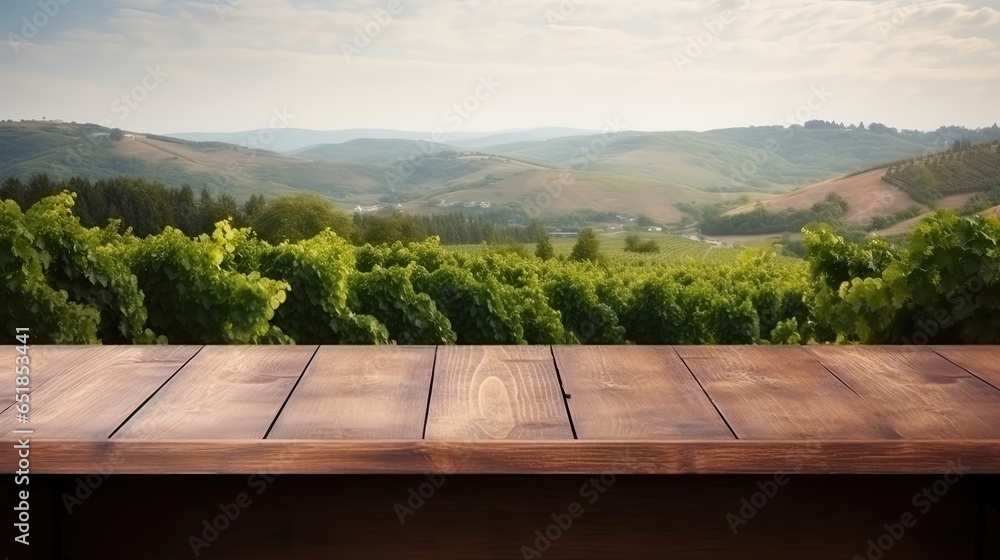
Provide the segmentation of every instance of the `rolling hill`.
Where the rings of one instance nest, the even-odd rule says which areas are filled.
[[[432,133],[386,129],[355,129],[322,131],[293,128],[278,128],[273,129],[260,129],[227,133],[201,132],[171,133],[165,136],[186,140],[201,142],[219,142],[257,147],[279,152],[293,152],[324,144],[339,144],[362,139],[391,140],[404,140],[430,142],[434,139]],[[449,145],[462,150],[476,150],[488,145],[524,141],[538,141],[579,134],[592,134],[596,132],[578,129],[550,127],[531,129],[519,129],[495,132],[446,131],[443,135]],[[260,139],[270,139],[266,143]]]
[[[318,132],[289,130],[299,143],[294,153],[253,150],[221,141],[219,135],[189,135],[213,140],[199,141],[134,132],[117,142],[107,138],[108,129],[88,124],[0,121],[0,177],[47,173],[62,178],[77,175],[95,180],[124,174],[140,176],[169,185],[188,184],[228,193],[241,201],[258,192],[269,196],[308,190],[333,198],[342,208],[396,201],[413,211],[428,212],[486,208],[545,215],[582,210],[645,214],[660,222],[675,222],[683,216],[677,205],[715,202],[741,196],[765,202],[768,208],[802,208],[834,191],[853,204],[845,219],[860,224],[878,212],[891,212],[913,203],[912,198],[877,178],[878,171],[842,178],[844,173],[926,154],[931,135],[874,133],[869,131],[758,127],[697,132],[635,132],[576,134],[582,130],[553,128],[479,135],[479,139],[454,139],[448,144],[426,142],[426,138],[358,138],[357,134],[417,134],[380,130]],[[348,138],[341,142],[315,145],[315,139]],[[575,135],[553,138],[547,136],[565,133]]]
[[[720,192],[738,192],[750,190],[771,190],[809,184],[856,170],[925,153],[927,145],[886,134],[847,130],[812,130],[800,128],[751,127],[700,132],[624,132],[617,134],[565,137],[541,142],[523,142],[483,147],[486,151],[551,165],[580,167],[617,174],[670,180],[699,189]]]
[[[822,201],[830,194],[836,194],[846,200],[849,207],[840,220],[845,224],[863,227],[868,226],[874,217],[901,213],[910,209],[916,216],[877,230],[881,234],[894,235],[906,232],[936,208],[962,209],[971,198],[977,194],[1000,188],[1000,140],[895,162],[873,170],[851,174],[822,182],[756,203],[747,204],[728,211],[723,215],[730,216],[752,211],[759,205],[769,212],[781,212],[787,210],[805,210]]]
[[[874,170],[824,181],[810,186],[760,202],[765,209],[772,212],[779,212],[787,209],[805,210],[822,201],[830,194],[837,194],[848,202],[848,210],[842,218],[843,223],[859,226],[867,226],[876,215],[900,212],[916,206],[923,211],[929,210],[927,206],[919,203],[900,189],[882,180],[887,168],[880,168]],[[757,204],[745,205],[729,211],[725,215],[733,215],[752,210]]]

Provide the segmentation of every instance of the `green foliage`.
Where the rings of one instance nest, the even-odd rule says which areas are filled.
[[[356,212],[353,216],[353,222],[356,230],[355,241],[359,244],[377,244],[392,243],[396,241],[409,242],[421,241],[436,236],[445,244],[477,244],[483,242],[500,243],[529,242],[535,239],[533,228],[540,227],[532,223],[528,226],[510,225],[501,225],[483,216],[469,216],[456,212],[426,215],[405,213],[397,211],[379,211],[377,212]]]
[[[555,255],[554,249],[548,235],[543,236],[538,238],[535,252],[535,256],[543,260],[547,260],[552,259]]]
[[[644,241],[636,234],[628,234],[625,239],[625,244],[624,251],[636,253],[659,253],[660,249],[659,245],[655,240],[649,239]]]
[[[24,211],[45,197],[68,191],[76,195],[75,213],[85,227],[104,227],[112,220],[119,220],[136,235],[141,237],[161,232],[167,225],[176,228],[189,235],[213,232],[216,222],[231,218],[238,225],[245,225],[250,217],[245,211],[254,212],[263,201],[262,197],[252,198],[241,211],[232,197],[227,195],[214,196],[204,188],[197,199],[191,186],[170,188],[159,183],[139,178],[121,177],[91,181],[75,177],[66,181],[54,181],[44,174],[35,174],[26,183],[16,178],[9,178],[0,185],[0,198],[14,200]]]
[[[797,231],[808,224],[815,222],[837,224],[848,209],[848,203],[836,193],[829,193],[825,200],[816,203],[808,209],[803,210],[787,208],[777,212],[767,211],[760,202],[750,211],[727,215],[717,212],[704,214],[700,226],[701,231],[710,235],[736,235],[775,233]]]
[[[618,317],[611,307],[601,302],[591,275],[581,271],[567,268],[550,275],[546,285],[546,295],[552,307],[561,313],[563,326],[574,335],[577,341],[588,344],[619,344],[625,342],[625,328],[619,325]]]
[[[72,213],[75,198],[67,193],[44,199],[29,209],[24,218],[25,224],[32,232],[34,245],[46,253],[41,266],[48,284],[68,295],[70,301],[77,302],[95,309],[101,316],[97,335],[105,343],[150,342],[154,340],[153,332],[145,328],[146,308],[134,274],[123,260],[120,238],[112,229],[102,231],[84,228]]]
[[[885,175],[884,180],[898,187],[919,202],[926,204],[930,204],[945,196],[956,194],[988,190],[997,186],[997,175],[1000,170],[1000,152],[995,151],[995,145],[972,145],[969,141],[962,142],[958,140],[952,150],[920,158],[903,161],[891,166]]]
[[[918,226],[903,249],[896,249],[883,240],[875,238],[860,244],[847,242],[822,227],[805,233],[814,281],[816,321],[834,331],[838,341],[870,343],[961,343],[994,342],[1000,339],[1000,288],[997,284],[997,264],[1000,260],[1000,221],[980,216],[962,218],[942,209]]]
[[[248,274],[258,270],[264,277],[280,279],[290,286],[285,302],[276,309],[273,324],[296,342],[316,344],[321,343],[382,344],[388,343],[388,334],[384,326],[371,316],[355,314],[347,305],[349,277],[354,273],[353,248],[329,229],[312,238],[293,244],[283,243],[275,247],[252,236],[251,230],[233,230],[225,223],[221,223],[216,233],[234,246],[227,260],[230,266]]]
[[[34,244],[35,236],[27,227],[20,209],[14,201],[0,201],[0,298],[4,303],[0,308],[0,321],[3,325],[3,333],[12,341],[17,327],[30,327],[33,339],[43,342],[63,344],[83,344],[96,342],[99,317],[97,310],[69,300],[67,292],[54,290],[46,281],[42,267],[52,259],[44,248],[40,249]]]
[[[253,228],[262,239],[272,243],[288,241],[295,242],[313,237],[328,227],[341,237],[352,238],[354,227],[351,218],[346,214],[336,210],[331,202],[318,196],[310,195],[297,195],[273,200],[258,211],[252,222]]]
[[[768,250],[748,251],[727,260],[656,261],[640,255],[595,261],[546,260],[488,248],[474,253],[445,250],[438,239],[355,248],[330,229],[302,241],[273,245],[222,220],[211,233],[192,238],[173,228],[141,239],[113,224],[103,229],[85,228],[74,214],[74,198],[66,193],[40,200],[24,214],[13,200],[0,203],[0,295],[7,304],[0,309],[0,320],[9,334],[17,326],[30,326],[35,339],[47,342],[304,343],[498,344],[625,343],[656,344],[801,344],[818,342],[921,343],[997,342],[1000,338],[1000,286],[996,280],[1000,258],[1000,221],[980,216],[962,217],[942,210],[918,226],[905,245],[897,247],[877,236],[853,242],[827,225],[804,230],[807,261],[778,257]]]
[[[413,267],[396,267],[386,268],[376,265],[371,271],[353,275],[351,279],[349,300],[352,308],[360,312],[374,316],[385,326],[391,339],[401,344],[447,344],[456,342],[456,335],[452,330],[448,318],[437,309],[434,302],[428,294],[415,292],[410,279]]]
[[[684,330],[692,325],[685,321],[686,317],[677,301],[680,289],[680,285],[663,281],[657,278],[649,278],[640,282],[633,291],[628,306],[621,317],[621,321],[632,341],[641,344],[659,344],[680,343],[689,338]]]
[[[517,293],[511,286],[502,284],[489,275],[479,281],[467,270],[448,264],[428,274],[424,268],[415,269],[413,281],[414,288],[432,298],[435,304],[448,319],[456,335],[456,342],[460,344],[525,344],[524,331],[518,312]]]
[[[895,224],[918,216],[921,212],[920,207],[912,206],[907,209],[891,213],[874,215],[867,229],[870,230],[876,230],[883,229]]]
[[[594,261],[598,260],[599,252],[599,242],[593,228],[585,228],[579,232],[578,239],[571,252],[570,259],[577,261]]]
[[[133,244],[124,252],[146,298],[150,326],[155,332],[166,336],[171,343],[236,343],[291,342],[279,329],[270,323],[275,311],[286,298],[287,283],[263,277],[257,270],[246,274],[221,267],[227,255],[235,250],[236,232],[221,225],[212,236],[202,234],[198,239],[191,239],[178,230],[169,227],[162,233]]]

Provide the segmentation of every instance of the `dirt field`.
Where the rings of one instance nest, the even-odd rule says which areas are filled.
[[[848,202],[849,208],[843,220],[849,224],[862,225],[868,224],[875,215],[901,211],[913,206],[924,207],[898,188],[881,180],[886,169],[880,169],[852,176],[827,180],[763,202],[766,209],[773,211],[779,211],[787,208],[798,209],[806,209],[823,200],[829,193],[836,193]],[[749,211],[754,205],[748,205],[732,210],[730,214]]]

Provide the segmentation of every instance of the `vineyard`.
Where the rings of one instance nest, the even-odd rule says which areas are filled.
[[[75,196],[65,193],[42,199],[24,212],[11,200],[0,204],[0,316],[6,332],[28,324],[41,340],[56,343],[166,343],[545,344],[578,343],[703,344],[917,341],[915,325],[922,325],[922,338],[945,342],[995,341],[1000,330],[1000,296],[993,269],[1000,260],[1000,223],[977,216],[963,219],[942,211],[919,226],[906,247],[895,247],[877,237],[855,245],[826,227],[806,231],[807,261],[782,258],[762,249],[733,256],[732,249],[714,249],[727,259],[703,259],[687,241],[705,251],[705,244],[689,240],[662,249],[675,260],[657,262],[639,254],[588,262],[539,258],[492,250],[450,251],[433,238],[423,242],[353,246],[329,230],[295,243],[269,244],[250,231],[219,222],[213,233],[191,238],[171,227],[142,239],[117,227],[85,228],[73,212]]]
[[[717,245],[676,235],[653,232],[639,234],[640,238],[654,241],[658,248],[658,252],[642,255],[626,252],[625,233],[619,232],[601,237],[601,249],[612,261],[645,262],[656,262],[667,263],[684,261],[690,259],[697,261],[728,262],[737,259],[742,252],[738,249]],[[575,238],[552,239],[556,253],[569,255],[572,247],[575,242]]]
[[[991,143],[954,149],[943,153],[898,162],[890,166],[883,179],[908,193],[918,202],[929,204],[943,197],[951,195],[988,190],[997,186],[1000,173],[1000,140]]]

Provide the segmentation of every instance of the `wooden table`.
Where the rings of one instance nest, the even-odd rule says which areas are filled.
[[[94,531],[107,531],[107,515],[135,536],[100,543],[127,557],[165,558],[197,552],[199,557],[244,557],[247,550],[280,552],[288,557],[520,557],[575,502],[583,511],[541,554],[546,557],[637,557],[716,558],[733,551],[743,558],[865,558],[868,547],[911,509],[918,520],[892,541],[885,558],[999,558],[996,482],[1000,467],[1000,347],[440,346],[32,346],[30,421],[21,425],[15,416],[13,382],[0,384],[0,427],[9,451],[0,454],[6,472],[16,471],[15,429],[31,429],[31,473],[38,476],[38,519],[52,521],[59,556],[86,558]],[[260,494],[219,538],[200,548],[184,540],[242,492],[256,492],[255,482],[285,488]],[[927,511],[911,497],[926,488],[946,490]],[[0,346],[0,363],[14,364],[15,348]],[[157,504],[144,516],[121,515],[142,504]],[[81,473],[104,473],[91,485]],[[411,499],[411,488],[432,496]]]

